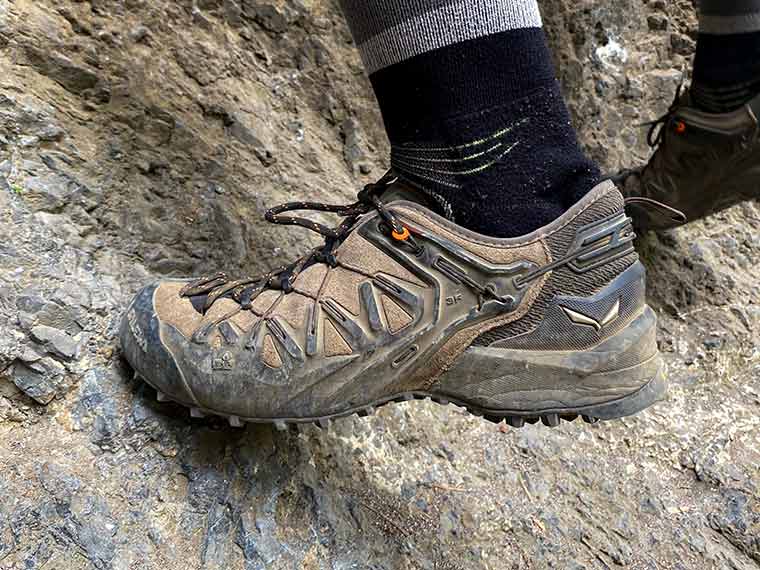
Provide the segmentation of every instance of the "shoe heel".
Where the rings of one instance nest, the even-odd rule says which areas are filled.
[[[521,417],[533,419],[551,415],[568,416],[581,415],[591,419],[607,420],[633,415],[663,399],[667,391],[664,365],[656,344],[656,314],[647,305],[626,327],[590,349],[575,351],[526,350],[486,347],[471,347],[445,376],[437,388],[441,396],[462,404],[472,411],[491,418]]]
[[[664,369],[664,364],[659,354],[653,363],[647,363],[647,367],[657,365],[657,370],[651,380],[635,392],[613,401],[608,402],[588,407],[580,411],[585,415],[602,420],[617,419],[634,415],[652,406],[666,397],[668,388],[668,384]]]

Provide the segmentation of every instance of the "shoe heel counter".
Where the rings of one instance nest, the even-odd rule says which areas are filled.
[[[635,233],[632,222],[625,212],[624,200],[618,189],[610,183],[591,205],[559,230],[547,236],[546,243],[553,261],[538,271],[549,276],[532,308],[522,319],[484,334],[476,342],[476,346],[533,345],[552,342],[548,349],[562,350],[567,340],[561,335],[582,336],[584,346],[593,341],[599,342],[601,336],[625,317],[643,309],[645,302],[645,271],[634,248]],[[600,333],[595,336],[584,332]]]
[[[636,413],[662,398],[666,389],[662,360],[656,347],[657,316],[646,304],[646,271],[634,249],[635,234],[630,218],[626,215],[622,196],[617,189],[609,187],[593,196],[593,202],[561,227],[548,234],[545,239],[553,261],[524,278],[525,282],[545,275],[541,291],[524,317],[482,334],[440,378],[434,388],[436,393],[453,401],[463,401],[495,417],[511,416],[536,419],[544,414],[566,415],[585,414],[593,418],[610,419]]]
[[[611,197],[610,201],[616,206],[612,212],[608,213],[589,223],[576,225],[573,238],[566,250],[554,263],[559,269],[567,269],[578,275],[587,274],[597,269],[608,267],[615,271],[614,261],[633,256],[638,260],[633,243],[636,237],[632,219],[626,213],[622,196],[616,187],[610,193]],[[553,250],[559,249],[554,246]]]
[[[661,399],[666,391],[663,364],[657,346],[657,316],[645,301],[645,271],[642,264],[638,260],[601,290],[590,296],[555,295],[541,323],[533,331],[484,346],[471,346],[440,379],[434,390],[445,397],[469,402],[491,413],[527,415],[537,417],[543,413],[584,413],[596,418],[609,419],[633,414]]]
[[[628,267],[610,278],[607,284],[597,291],[588,295],[569,295],[558,293],[551,296],[547,303],[542,320],[532,330],[511,337],[498,340],[489,346],[497,348],[508,348],[534,350],[582,350],[595,346],[618,333],[646,309],[646,272],[642,263],[637,260]]]
[[[639,259],[634,246],[636,235],[632,219],[626,214],[624,197],[616,187],[607,194],[613,211],[600,216],[598,220],[577,226],[575,236],[565,256],[568,262],[561,267],[556,277],[560,281],[566,282],[575,279],[584,282],[582,287],[555,287],[555,291],[544,312],[543,321],[536,331],[538,335],[551,333],[555,344],[554,350],[563,350],[562,344],[572,345],[571,349],[585,349],[600,343],[621,331],[646,309],[646,269]]]

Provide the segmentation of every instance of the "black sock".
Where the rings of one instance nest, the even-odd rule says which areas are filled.
[[[700,25],[693,73],[692,98],[697,107],[711,113],[726,113],[740,108],[760,93],[760,0],[744,0],[740,2],[721,0],[700,0]]]
[[[449,3],[468,9],[466,18],[437,21],[426,0],[388,0],[397,10],[389,14],[374,15],[374,2],[343,0],[371,77],[392,146],[392,166],[401,177],[434,197],[453,221],[477,232],[498,237],[522,236],[556,219],[595,186],[599,179],[599,169],[581,151],[558,85],[541,24],[524,27],[525,13],[539,13],[532,0],[459,0]],[[502,31],[460,39],[476,27],[491,28],[505,21]],[[396,30],[410,20],[416,23],[408,30],[413,39],[396,37]],[[468,24],[457,33],[462,21]],[[437,42],[438,48],[426,49]],[[396,27],[382,28],[389,23]]]

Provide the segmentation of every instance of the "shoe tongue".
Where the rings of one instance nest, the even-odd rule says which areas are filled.
[[[196,295],[189,298],[190,301],[195,311],[203,316],[205,313],[205,305],[209,294],[202,294],[200,295]]]

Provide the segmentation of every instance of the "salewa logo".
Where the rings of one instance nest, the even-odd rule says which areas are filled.
[[[618,300],[605,317],[600,321],[598,321],[592,317],[573,310],[563,306],[560,307],[571,321],[572,322],[577,325],[584,326],[589,326],[595,329],[597,332],[602,330],[606,326],[618,319],[620,312],[620,300]]]

